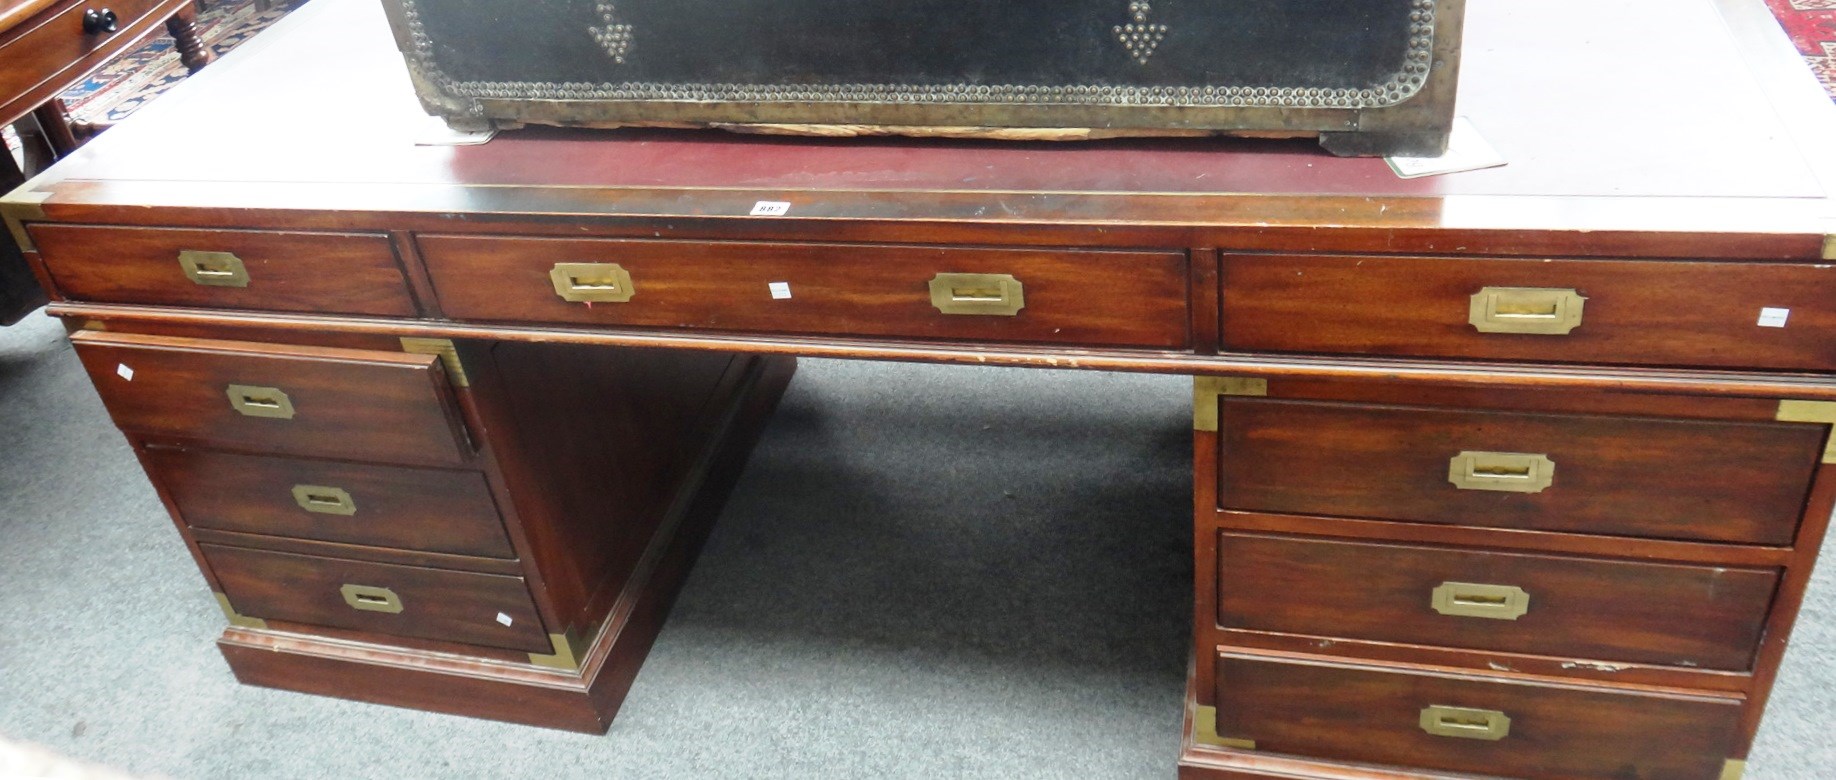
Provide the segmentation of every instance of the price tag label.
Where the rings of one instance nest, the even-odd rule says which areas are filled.
[[[1760,327],[1785,328],[1791,309],[1766,307],[1762,309],[1757,323]]]
[[[770,282],[768,286],[772,298],[776,300],[782,300],[792,298],[790,287],[788,282]]]
[[[766,201],[760,201],[755,203],[750,213],[751,216],[785,216],[791,208],[790,202]]]
[[[135,373],[132,368],[124,364],[118,364],[116,372],[120,377],[127,381],[132,381]]]

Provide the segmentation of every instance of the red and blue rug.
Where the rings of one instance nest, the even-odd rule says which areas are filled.
[[[1832,97],[1836,99],[1836,0],[1767,0],[1768,4],[1812,70]]]

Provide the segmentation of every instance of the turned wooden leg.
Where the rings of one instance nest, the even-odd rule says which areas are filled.
[[[66,156],[75,150],[80,144],[64,105],[60,99],[52,99],[41,106],[32,113],[45,140],[57,158]]]
[[[166,21],[168,31],[174,39],[182,63],[191,73],[195,73],[214,60],[215,55],[202,42],[196,27],[196,19],[197,11],[195,5],[187,4]]]

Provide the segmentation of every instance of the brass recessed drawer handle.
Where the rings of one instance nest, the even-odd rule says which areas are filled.
[[[1444,582],[1431,592],[1431,608],[1442,615],[1505,620],[1515,620],[1527,613],[1531,594],[1519,587],[1502,585],[1458,582]]]
[[[354,501],[347,491],[334,487],[302,484],[293,486],[291,492],[297,504],[306,511],[315,513],[344,516],[353,516],[356,511]]]
[[[233,253],[184,250],[179,253],[179,263],[186,276],[198,285],[243,288],[248,287],[250,279],[244,262]]]
[[[1014,316],[1025,306],[1023,284],[1012,275],[997,274],[939,273],[929,283],[932,305],[945,314]]]
[[[1485,287],[1470,297],[1469,323],[1482,333],[1567,335],[1582,323],[1585,298],[1572,289],[1498,287]]]
[[[630,274],[618,264],[604,263],[556,263],[551,270],[550,277],[556,294],[565,301],[590,303],[601,302],[628,302],[635,292]]]
[[[340,589],[346,603],[357,610],[397,614],[403,611],[403,606],[400,598],[395,592],[387,588],[352,584],[345,584]]]
[[[292,419],[295,415],[294,408],[288,395],[277,388],[240,385],[228,385],[227,392],[231,406],[238,412],[246,416],[282,419]]]
[[[1492,741],[1502,740],[1509,734],[1511,719],[1501,711],[1434,705],[1421,709],[1419,725],[1424,731],[1431,735]]]
[[[1450,459],[1448,478],[1458,489],[1527,493],[1538,493],[1552,486],[1555,464],[1543,454],[1475,451],[1462,451]]]

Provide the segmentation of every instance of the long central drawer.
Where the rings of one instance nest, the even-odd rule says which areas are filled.
[[[446,315],[474,321],[539,322],[950,340],[1023,342],[1184,349],[1190,345],[1187,311],[1187,259],[1184,252],[674,241],[422,235],[416,240]]]

